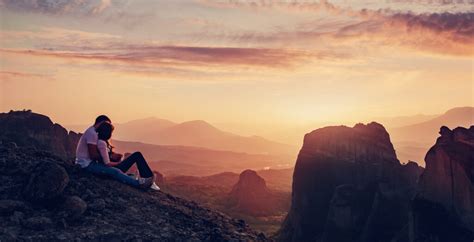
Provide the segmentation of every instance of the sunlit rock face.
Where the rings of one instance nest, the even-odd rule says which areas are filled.
[[[414,211],[414,236],[413,240],[418,241],[428,238],[434,238],[440,241],[471,241],[474,237],[474,125],[468,129],[459,127],[451,131],[446,127],[442,127],[440,131],[441,136],[437,139],[436,143],[428,152],[425,159],[426,165],[426,169],[420,177],[418,191],[413,203]]]
[[[303,146],[298,156],[293,177],[292,205],[288,215],[280,231],[278,239],[282,241],[388,241],[398,233],[408,222],[410,198],[414,193],[416,180],[422,169],[414,163],[410,163],[404,166],[399,163],[388,134],[383,126],[377,123],[358,124],[351,128],[344,126],[325,127],[306,134]]]

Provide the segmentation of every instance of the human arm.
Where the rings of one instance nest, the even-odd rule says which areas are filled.
[[[98,150],[97,143],[98,145],[98,136],[95,130],[91,127],[84,133],[83,137],[85,140],[87,144],[88,154],[89,154],[89,158],[94,161],[99,161],[101,160],[101,156]]]
[[[107,147],[107,143],[105,141],[101,140],[99,140],[97,144],[98,152],[99,153],[102,160],[105,165],[109,165],[110,167],[110,158],[109,153]]]
[[[109,156],[110,156],[110,160],[113,162],[120,162],[122,159],[123,155],[118,153],[112,152],[111,152]]]

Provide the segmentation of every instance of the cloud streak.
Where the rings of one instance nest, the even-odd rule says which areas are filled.
[[[63,14],[100,14],[108,8],[112,6],[113,4],[111,0],[0,0],[0,7],[3,8],[15,11],[26,12],[30,12],[48,14],[58,15]]]
[[[242,42],[254,41],[256,43],[276,44],[281,43],[297,46],[314,42],[314,46],[322,42],[339,43],[343,44],[347,42],[352,43],[358,39],[366,43],[372,42],[374,45],[406,47],[430,53],[461,56],[474,56],[471,46],[474,41],[474,12],[440,13],[426,13],[418,14],[411,12],[402,12],[389,9],[370,10],[366,9],[358,10],[337,6],[325,0],[317,2],[287,2],[271,1],[230,1],[226,2],[218,1],[202,1],[209,6],[223,8],[238,8],[254,10],[272,10],[276,9],[286,11],[290,13],[302,11],[313,13],[316,17],[318,13],[327,13],[331,15],[295,27],[294,29],[269,32],[247,32],[219,34],[211,34],[210,38],[215,37],[229,38],[231,41]],[[336,22],[330,18],[341,19]],[[324,21],[328,22],[324,27]]]
[[[179,66],[248,66],[276,68],[289,67],[309,57],[329,58],[331,55],[321,53],[319,56],[301,51],[257,48],[238,48],[216,47],[176,46],[145,46],[147,45],[138,46],[128,45],[130,46],[112,47],[105,49],[94,49],[91,47],[85,47],[86,51],[78,51],[79,47],[74,47],[74,51],[38,50],[24,50],[2,49],[2,52],[32,55],[76,59],[125,62],[148,65]]]

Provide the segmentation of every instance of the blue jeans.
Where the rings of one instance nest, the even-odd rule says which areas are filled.
[[[117,168],[107,166],[103,164],[100,164],[95,162],[91,162],[88,167],[83,168],[87,171],[97,175],[103,175],[112,178],[121,182],[132,186],[137,187],[139,186],[139,181],[134,178],[129,176]]]

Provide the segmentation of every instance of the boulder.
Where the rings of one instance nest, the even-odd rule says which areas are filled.
[[[86,210],[87,208],[87,203],[77,196],[70,196],[66,198],[61,206],[61,208],[65,214],[66,214],[68,219],[73,220],[80,218]]]
[[[33,171],[29,180],[23,192],[24,196],[30,201],[36,203],[46,203],[57,198],[61,196],[69,181],[69,177],[65,169],[61,166],[56,163],[48,161],[38,163]]]

